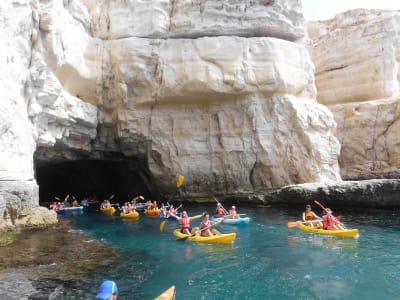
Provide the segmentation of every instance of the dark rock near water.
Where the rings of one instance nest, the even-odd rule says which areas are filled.
[[[389,208],[400,207],[400,179],[370,179],[372,180],[350,181],[344,181],[332,183],[310,183],[286,186],[282,188],[249,194],[241,194],[219,196],[218,200],[222,202],[234,202],[247,203],[250,205],[270,205],[274,204],[297,205],[312,204],[315,199],[327,206],[331,205],[344,207],[351,206],[377,208]]]

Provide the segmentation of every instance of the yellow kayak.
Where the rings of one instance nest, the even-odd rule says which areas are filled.
[[[129,218],[134,219],[139,217],[139,213],[136,211],[132,211],[134,212],[126,213],[121,212],[120,216],[124,218]]]
[[[236,236],[236,233],[222,234],[209,237],[200,236],[194,235],[196,236],[190,236],[186,234],[183,234],[180,229],[175,229],[173,233],[178,239],[183,239],[187,237],[187,241],[188,240],[195,242],[210,243],[231,243],[235,240]]]
[[[340,237],[357,237],[358,235],[358,229],[335,230],[328,230],[313,228],[309,226],[305,225],[300,221],[297,221],[297,228],[306,232],[323,235],[337,236]]]
[[[156,300],[174,300],[175,298],[176,290],[174,285],[172,286],[157,297],[153,299]]]
[[[100,212],[101,211],[105,213],[114,214],[116,210],[115,207],[110,207],[106,208],[100,208]]]
[[[145,209],[144,213],[145,211],[145,215],[146,214],[150,216],[158,216],[160,211],[160,209],[150,209],[152,210]]]

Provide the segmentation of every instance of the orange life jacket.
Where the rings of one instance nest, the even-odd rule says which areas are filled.
[[[312,211],[308,211],[308,213],[306,210],[305,215],[305,220],[312,220],[313,218],[313,212]]]

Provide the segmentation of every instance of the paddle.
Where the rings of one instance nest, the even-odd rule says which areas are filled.
[[[182,175],[180,175],[176,183],[176,187],[177,187],[174,194],[172,196],[167,203],[172,200],[172,199],[176,194],[179,189],[183,184],[184,180],[184,176]],[[165,219],[161,221],[160,226],[160,232],[163,232],[166,222],[166,219]],[[181,206],[178,207],[178,208],[179,209]]]
[[[216,222],[208,227],[206,228],[204,228],[200,230],[198,230],[192,234],[186,236],[181,238],[178,238],[177,241],[185,241],[190,237],[195,236],[197,234],[202,232],[203,231],[208,229],[221,223],[222,221],[223,220]]]

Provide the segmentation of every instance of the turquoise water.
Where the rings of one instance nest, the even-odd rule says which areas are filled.
[[[152,299],[170,286],[177,285],[177,300],[184,299],[400,299],[400,224],[398,211],[335,211],[344,216],[342,221],[350,227],[360,228],[360,235],[359,239],[315,236],[287,227],[287,222],[298,219],[302,208],[270,207],[239,207],[239,213],[245,213],[252,218],[250,224],[242,226],[222,225],[217,228],[223,233],[236,232],[237,238],[233,244],[204,244],[187,241],[177,241],[171,232],[178,227],[177,221],[168,221],[163,232],[159,230],[160,219],[141,215],[139,220],[124,220],[117,216],[109,216],[96,212],[64,217],[71,220],[74,228],[117,248],[120,255],[119,261],[106,269],[100,270],[90,278],[66,291],[62,299],[93,299],[99,284],[105,279],[116,280],[120,290],[120,299]],[[200,213],[205,209],[212,211],[215,206],[184,206],[191,216]],[[191,225],[198,225],[197,219]]]

